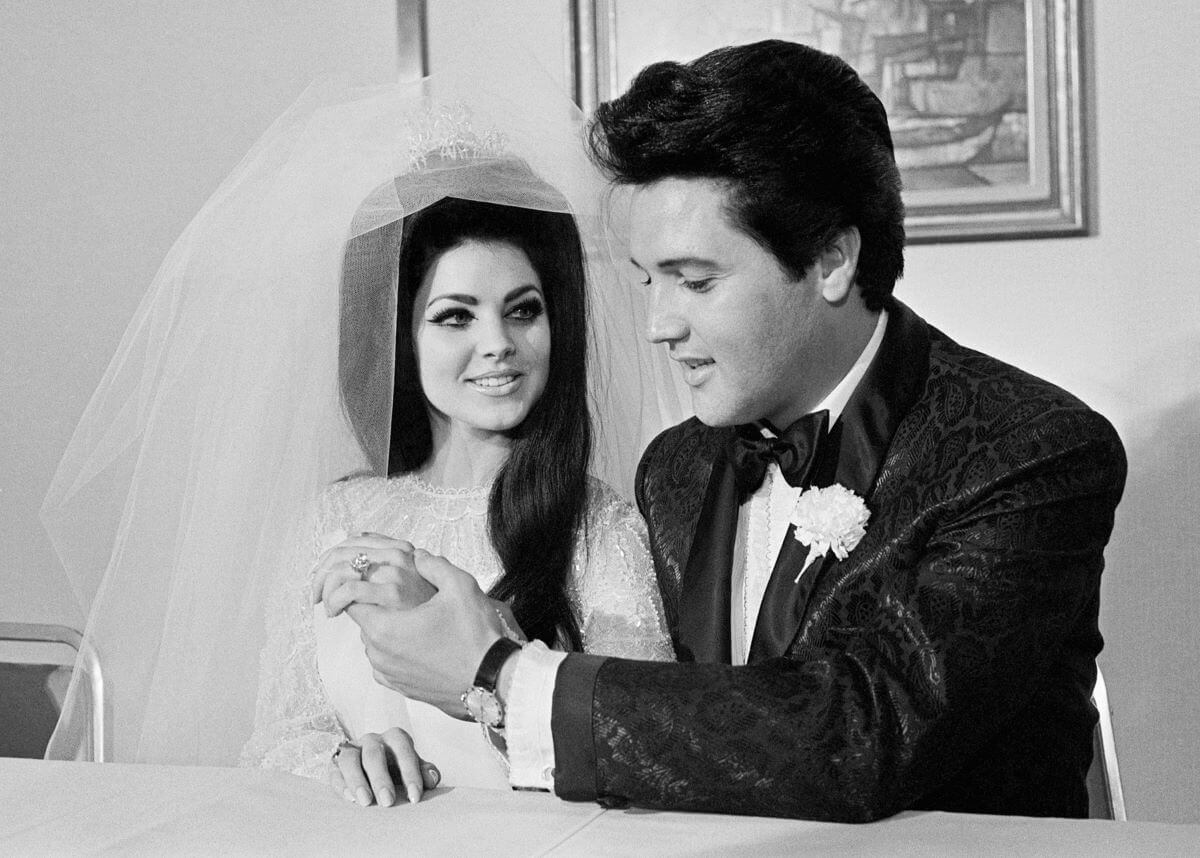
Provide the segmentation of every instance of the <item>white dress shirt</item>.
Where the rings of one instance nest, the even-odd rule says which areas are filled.
[[[740,508],[732,574],[731,625],[732,663],[745,665],[762,599],[786,532],[792,508],[802,490],[791,487],[782,477],[777,463],[770,464],[762,485]],[[527,645],[518,655],[506,703],[506,734],[511,784],[515,787],[553,789],[554,752],[551,725],[553,691],[558,668],[567,653],[548,650],[542,643]],[[846,375],[814,410],[828,410],[830,428],[836,422],[879,349],[886,328],[888,313],[882,310],[870,340]]]

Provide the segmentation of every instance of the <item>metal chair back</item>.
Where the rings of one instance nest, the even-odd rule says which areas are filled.
[[[108,716],[103,675],[99,659],[93,648],[86,643],[78,630],[63,625],[8,622],[0,622],[0,642],[15,643],[16,657],[7,657],[0,651],[0,662],[17,666],[61,666],[69,664],[60,657],[52,658],[51,653],[65,645],[73,649],[78,656],[77,662],[83,674],[79,681],[85,681],[89,690],[90,747],[85,750],[92,762],[104,762],[108,757],[109,741]],[[18,712],[16,704],[6,708],[13,712]]]
[[[1113,732],[1111,711],[1105,681],[1098,665],[1092,699],[1098,711],[1099,717],[1094,733],[1093,748],[1093,762],[1087,776],[1091,817],[1127,821],[1124,799]]]

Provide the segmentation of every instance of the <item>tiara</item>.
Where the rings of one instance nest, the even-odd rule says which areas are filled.
[[[467,158],[492,157],[503,155],[507,147],[507,141],[504,134],[492,128],[481,133],[475,130],[470,108],[460,102],[452,102],[434,107],[427,107],[424,114],[415,123],[409,134],[409,164],[411,169],[418,170],[426,167],[430,156],[436,154],[442,158],[451,160]]]

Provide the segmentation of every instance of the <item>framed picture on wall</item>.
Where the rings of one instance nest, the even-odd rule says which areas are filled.
[[[654,0],[577,0],[574,34],[577,96],[585,111],[625,90],[639,69],[657,60],[687,61],[715,47],[773,38],[800,42],[841,56],[859,72],[888,109],[898,165],[903,175],[909,242],[922,242],[1081,235],[1089,230],[1084,122],[1081,6],[1087,0]]]

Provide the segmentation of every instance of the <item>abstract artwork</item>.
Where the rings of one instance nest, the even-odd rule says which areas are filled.
[[[623,91],[639,69],[656,60],[687,61],[715,47],[773,38],[800,42],[841,56],[858,71],[887,107],[896,155],[904,183],[908,234],[913,242],[1087,234],[1081,43],[1080,0],[654,0],[579,0],[574,32],[577,94],[584,109]]]

